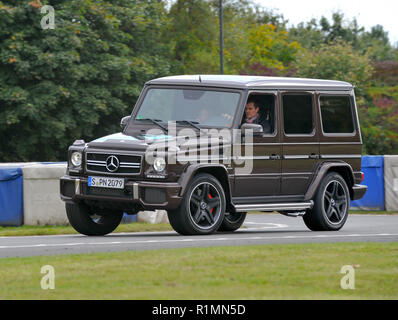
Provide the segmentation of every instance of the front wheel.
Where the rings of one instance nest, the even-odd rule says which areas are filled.
[[[106,214],[101,213],[101,215],[97,214],[93,209],[81,203],[66,203],[66,211],[68,219],[73,228],[78,232],[85,235],[92,236],[102,236],[110,233],[115,230],[120,223],[122,219],[123,215],[123,211],[113,211]]]
[[[303,220],[308,228],[314,231],[336,231],[341,229],[347,220],[350,203],[350,194],[346,182],[339,173],[331,172],[322,180],[314,199],[314,207],[303,216]]]
[[[226,231],[231,232],[236,230],[240,228],[244,222],[247,214],[247,212],[235,212],[237,213],[232,213],[226,214],[218,230],[219,231]]]
[[[194,177],[190,183],[178,209],[172,211],[168,211],[168,216],[170,223],[174,230],[183,235],[201,235],[210,234],[216,231],[219,227],[223,220],[226,204],[225,193],[219,181],[212,175],[203,173]]]

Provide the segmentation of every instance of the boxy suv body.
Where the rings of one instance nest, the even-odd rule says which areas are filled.
[[[234,231],[241,226],[248,211],[276,211],[288,216],[301,216],[310,230],[339,230],[346,223],[350,201],[363,197],[368,187],[362,185],[361,160],[362,142],[353,86],[346,82],[323,80],[267,77],[200,75],[194,76],[173,76],[147,81],[131,115],[121,119],[122,132],[103,137],[88,143],[78,139],[69,149],[67,174],[60,179],[61,197],[66,203],[67,215],[71,224],[78,232],[88,235],[103,235],[113,231],[121,221],[123,213],[134,214],[141,210],[166,209],[171,226],[181,234],[208,234],[218,231]]]

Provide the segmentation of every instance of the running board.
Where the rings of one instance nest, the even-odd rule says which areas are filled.
[[[280,203],[258,204],[244,204],[234,205],[235,209],[236,212],[257,211],[300,211],[313,208],[313,204],[314,204],[312,200],[308,202],[285,203]]]

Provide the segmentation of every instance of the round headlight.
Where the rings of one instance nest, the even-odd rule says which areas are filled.
[[[81,165],[82,163],[82,153],[80,152],[73,152],[71,156],[71,161],[73,165],[77,167]]]
[[[166,162],[164,158],[159,158],[161,157],[157,158],[156,158],[154,162],[153,166],[155,170],[155,171],[160,172],[161,172],[165,169],[166,165]]]

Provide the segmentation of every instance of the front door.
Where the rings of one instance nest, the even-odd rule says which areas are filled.
[[[240,165],[235,166],[235,176],[234,203],[259,203],[272,202],[273,199],[280,194],[281,176],[281,156],[280,129],[278,125],[279,114],[276,106],[277,92],[258,92],[256,91],[249,94],[246,106],[249,104],[252,109],[258,109],[257,115],[258,119],[251,110],[244,112],[242,119],[242,123],[248,122],[255,118],[255,123],[262,125],[264,130],[263,134],[255,134],[251,143],[246,139],[245,143],[246,147],[252,147],[252,154],[244,153],[245,148],[242,141],[242,157],[247,161],[251,161],[251,172],[242,172]]]

